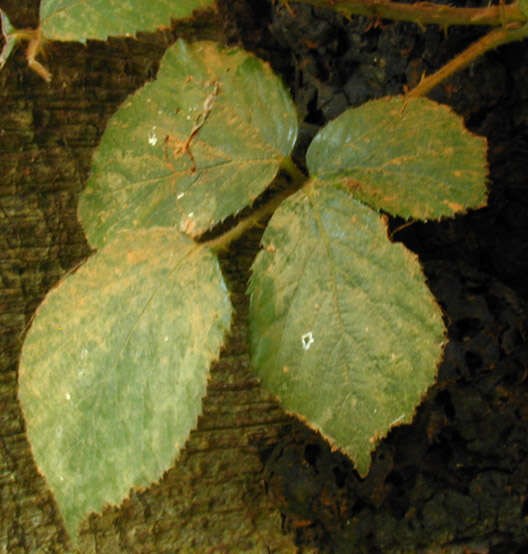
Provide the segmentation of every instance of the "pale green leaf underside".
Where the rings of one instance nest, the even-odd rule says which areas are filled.
[[[440,310],[426,284],[417,258],[400,244],[388,242],[386,225],[376,213],[337,188],[321,186],[316,181],[285,201],[274,214],[263,237],[263,248],[255,261],[249,287],[250,299],[250,340],[252,364],[265,386],[278,396],[286,410],[298,414],[353,459],[360,474],[365,475],[370,465],[370,452],[393,424],[409,422],[425,391],[434,381],[443,343],[444,329]]]
[[[316,135],[307,152],[307,164],[311,175],[327,182],[338,183],[348,189],[355,197],[371,206],[405,218],[438,219],[485,205],[487,196],[486,180],[488,172],[486,157],[487,146],[486,139],[472,134],[465,129],[462,118],[445,106],[424,98],[406,98],[401,96],[384,98],[368,102],[357,108],[351,108],[327,125]]]
[[[267,64],[238,49],[227,49],[210,42],[200,42],[190,45],[180,40],[164,54],[156,82],[148,84],[127,100],[110,120],[94,158],[91,176],[80,200],[79,216],[91,244],[97,247],[111,238],[113,232],[120,228],[159,226],[175,226],[191,236],[196,236],[252,202],[274,178],[281,162],[291,152],[297,136],[297,119],[294,106],[286,90]],[[204,112],[204,103],[212,106],[204,123],[190,143],[191,155],[177,150],[187,141],[193,127]]]
[[[104,503],[120,503],[133,486],[145,486],[158,479],[170,466],[197,422],[211,361],[217,357],[231,318],[231,306],[216,256],[174,231],[151,229],[136,231],[125,231],[51,291],[39,308],[24,343],[19,372],[19,396],[34,457],[55,496],[69,532],[74,537],[79,522],[90,512],[100,510]]]
[[[41,28],[44,36],[49,39],[68,41],[84,41],[90,39],[106,40],[110,36],[117,36],[134,35],[138,31],[151,31],[164,26],[169,27],[172,19],[179,19],[191,17],[193,10],[203,9],[214,6],[214,0],[157,0],[150,2],[143,0],[41,0],[40,14]]]

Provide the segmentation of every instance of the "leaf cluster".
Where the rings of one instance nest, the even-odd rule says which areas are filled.
[[[361,476],[368,472],[371,451],[392,426],[410,421],[425,391],[434,381],[444,342],[443,314],[428,288],[417,257],[389,237],[384,213],[412,220],[437,220],[482,207],[486,201],[486,140],[467,131],[461,119],[448,108],[420,96],[437,80],[421,82],[416,93],[376,100],[346,111],[318,132],[306,153],[307,177],[291,157],[298,136],[297,114],[289,93],[267,64],[245,51],[208,42],[187,43],[181,39],[165,52],[157,78],[128,98],[110,120],[93,159],[90,177],[80,197],[78,215],[95,254],[51,291],[37,311],[24,343],[19,374],[19,395],[35,460],[55,494],[69,533],[75,537],[79,521],[108,502],[120,503],[132,487],[145,486],[159,478],[178,454],[197,421],[211,363],[218,357],[230,324],[233,306],[215,254],[257,221],[270,216],[248,285],[250,308],[250,348],[252,368],[288,411],[297,415],[352,458]],[[53,77],[36,59],[42,36],[64,40],[85,40],[169,25],[172,18],[190,18],[196,9],[215,9],[210,0],[162,1],[147,5],[141,0],[119,4],[119,14],[111,1],[81,2],[46,0],[41,5],[41,28],[25,35],[31,39],[28,63],[49,81]],[[250,205],[285,173],[294,185],[214,240],[197,240],[206,232]],[[517,32],[516,40],[526,35],[518,20],[502,33]],[[336,2],[335,9],[349,9],[355,2]],[[526,1],[522,1],[517,19],[525,17]]]

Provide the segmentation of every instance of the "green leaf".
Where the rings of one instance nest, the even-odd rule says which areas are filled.
[[[152,229],[123,232],[52,290],[38,309],[24,343],[19,372],[19,395],[35,460],[55,495],[68,531],[74,539],[79,522],[90,512],[100,510],[105,503],[120,503],[132,487],[145,486],[158,479],[170,466],[197,422],[211,361],[217,357],[231,319],[231,305],[216,257],[207,249],[197,246],[174,230]]]
[[[97,247],[110,239],[118,228],[161,226],[174,226],[192,236],[196,236],[251,203],[272,181],[283,159],[290,154],[297,136],[297,120],[294,105],[279,79],[272,72],[269,66],[240,49],[228,49],[210,42],[200,42],[189,45],[181,40],[168,50],[162,61],[157,80],[148,84],[126,101],[109,122],[94,158],[91,176],[80,200],[79,216],[91,244]],[[202,124],[193,136],[193,128]],[[189,152],[183,147],[189,140]]]
[[[316,135],[307,152],[307,165],[311,174],[321,180],[346,187],[355,197],[376,209],[382,209],[394,215],[419,219],[438,219],[485,205],[487,196],[486,179],[488,172],[486,157],[486,139],[472,134],[464,128],[463,120],[448,107],[424,98],[406,98],[401,96],[378,99],[348,110],[327,125]]]
[[[0,21],[2,28],[2,33],[5,39],[5,41],[1,51],[0,52],[0,71],[7,61],[11,53],[16,42],[15,38],[12,33],[13,33],[14,29],[4,11],[0,8]]]
[[[139,0],[42,0],[40,10],[41,28],[44,36],[49,39],[68,41],[84,41],[88,39],[96,39],[105,40],[110,36],[134,35],[138,31],[148,31],[164,26],[169,27],[172,19],[182,19],[192,16],[193,10],[208,8],[214,6],[214,0],[157,0],[150,2]]]
[[[376,213],[337,188],[321,186],[317,181],[310,183],[283,203],[273,216],[262,239],[263,248],[255,261],[249,287],[250,299],[250,341],[252,364],[262,381],[280,400],[286,410],[295,413],[353,459],[360,474],[365,476],[370,465],[370,452],[393,425],[412,420],[415,407],[435,378],[444,338],[444,328],[440,310],[427,286],[416,256],[401,245],[389,242],[385,223]]]
[[[522,13],[527,17],[528,17],[528,0],[519,0],[519,6]]]

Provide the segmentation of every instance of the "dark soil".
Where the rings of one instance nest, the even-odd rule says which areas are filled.
[[[490,171],[488,207],[438,223],[415,223],[400,230],[402,221],[391,220],[394,237],[419,255],[432,290],[444,311],[449,337],[437,384],[431,388],[411,425],[397,427],[378,445],[369,476],[360,480],[351,463],[302,424],[283,418],[278,433],[255,440],[268,497],[281,509],[283,533],[293,533],[300,550],[311,547],[320,552],[353,553],[471,552],[503,554],[528,553],[528,326],[526,318],[528,291],[528,52],[525,44],[512,44],[489,53],[433,91],[429,97],[449,105],[464,118],[469,129],[488,138]],[[4,299],[23,282],[25,301],[13,295],[8,308],[27,322],[45,292],[67,270],[90,252],[75,218],[76,197],[88,173],[91,154],[110,115],[130,92],[155,75],[158,61],[167,45],[185,30],[173,31],[86,46],[55,44],[49,46],[49,68],[63,79],[65,92],[49,97],[38,77],[28,73],[21,51],[15,54],[9,74],[20,81],[2,84],[12,89],[2,114],[2,133],[11,132],[9,146],[2,146],[4,180],[0,185],[0,226],[9,226],[2,249],[25,250],[19,259],[2,260]],[[219,3],[227,42],[240,44],[269,62],[293,94],[303,126],[295,155],[301,164],[307,144],[321,126],[351,106],[415,86],[422,74],[434,71],[486,31],[478,28],[451,28],[446,32],[431,25],[421,31],[416,25],[358,18],[348,21],[332,12],[290,2],[289,6],[269,1],[223,0]],[[16,197],[23,198],[25,208],[39,214],[38,222],[51,236],[49,244],[28,253],[29,218],[15,222]],[[12,2],[0,2],[23,27],[36,21],[35,2],[19,6]],[[20,416],[3,412],[0,455],[9,449],[1,442],[24,431]],[[0,353],[20,351],[17,334],[3,327]],[[17,373],[15,356],[0,371],[6,383]],[[71,92],[79,90],[78,110],[71,109]],[[35,183],[50,183],[51,196],[35,188]],[[23,280],[28,267],[40,280]],[[9,150],[24,155],[10,165]],[[22,543],[19,552],[37,551]],[[34,172],[23,177],[26,165]],[[65,536],[53,539],[62,544]]]
[[[412,425],[395,428],[374,453],[372,469],[366,479],[360,479],[349,462],[301,426],[293,425],[274,449],[266,454],[266,480],[270,493],[282,507],[285,527],[296,529],[298,543],[315,543],[323,552],[468,552],[515,553],[528,552],[528,425],[527,412],[528,327],[525,306],[528,295],[528,172],[528,51],[525,44],[515,44],[490,53],[431,93],[430,98],[449,105],[464,118],[469,129],[488,138],[490,170],[488,207],[441,223],[416,223],[395,233],[395,238],[417,253],[422,261],[432,289],[444,310],[450,338],[436,384],[429,392]],[[291,3],[291,8],[239,1],[228,5],[234,20],[233,38],[266,59],[282,75],[293,94],[303,121],[299,158],[316,130],[350,106],[357,106],[370,99],[402,92],[404,86],[414,87],[422,74],[435,70],[482,34],[480,29],[450,28],[447,35],[432,25],[422,31],[410,23],[375,22],[359,17],[350,22],[328,11]],[[392,221],[392,228],[397,230],[403,221]]]

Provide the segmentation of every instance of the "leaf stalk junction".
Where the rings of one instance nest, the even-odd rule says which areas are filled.
[[[219,236],[207,241],[202,244],[216,252],[228,250],[230,244],[242,236],[249,229],[260,224],[264,220],[272,215],[281,203],[289,196],[296,192],[305,184],[307,177],[289,155],[282,162],[276,179],[286,184],[282,191],[274,196],[251,214],[241,220],[234,226]]]

